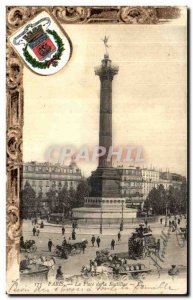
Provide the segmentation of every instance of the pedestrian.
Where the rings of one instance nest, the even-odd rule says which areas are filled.
[[[63,280],[64,279],[63,276],[62,270],[60,265],[57,270],[56,276],[56,280]]]
[[[156,254],[159,254],[161,244],[160,246],[160,239],[158,239],[156,245],[156,250],[155,248]]]
[[[95,260],[93,261],[94,275],[96,275],[97,269],[97,262]]]
[[[171,267],[168,271],[168,273],[171,277],[172,276],[179,274],[179,270],[176,265],[172,265],[172,269]]]
[[[99,236],[98,236],[96,240],[98,248],[100,247],[100,244],[101,240]]]
[[[37,218],[34,219],[34,223],[36,226],[37,222]]]
[[[75,229],[73,229],[72,234],[72,240],[76,240],[76,236]]]
[[[36,234],[37,238],[38,237],[40,233],[40,231],[37,225]]]
[[[122,233],[118,232],[118,242],[121,241],[121,234]]]
[[[91,239],[92,245],[94,248],[95,239],[96,241],[94,234]]]
[[[114,250],[115,245],[115,241],[116,240],[112,239],[111,244],[111,250]]]
[[[178,224],[179,226],[181,221],[179,217],[178,222]]]
[[[64,239],[62,243],[62,246],[65,247],[67,243],[65,236]]]
[[[146,226],[147,229],[147,227],[148,222],[146,218],[145,221],[146,222],[144,222]]]
[[[21,236],[20,239],[20,248],[26,249],[25,248],[25,244],[23,236]]]
[[[48,249],[50,253],[52,250],[52,248],[53,244],[51,239],[49,239],[48,244]]]
[[[91,259],[89,263],[90,265],[90,270],[91,270],[93,263],[93,261]]]
[[[62,227],[62,235],[66,234],[65,233],[65,229],[63,225]]]
[[[83,255],[85,253],[86,245],[86,243],[84,241],[82,244]]]
[[[33,236],[35,236],[36,232],[36,229],[34,225],[32,232],[33,232]]]
[[[161,225],[163,220],[161,217],[160,220]]]

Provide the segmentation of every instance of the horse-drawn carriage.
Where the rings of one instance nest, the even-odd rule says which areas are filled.
[[[119,257],[119,254],[112,254],[111,255],[107,248],[103,250],[99,251],[96,252],[96,257],[94,261],[90,261],[90,265],[88,266],[83,266],[81,272],[83,276],[99,276],[118,277],[126,275],[127,276],[135,277],[141,274],[142,273],[147,273],[151,271],[150,269],[146,268],[146,266],[142,263],[133,263],[129,262],[127,253],[126,252],[123,258],[123,255]]]
[[[24,241],[21,237],[20,242],[20,251],[23,252],[33,253],[36,252],[37,248],[36,244],[35,246],[35,241],[33,240],[26,240],[24,243]]]
[[[55,250],[55,254],[56,256],[61,258],[68,259],[68,256],[71,256],[79,254],[85,249],[88,242],[87,240],[82,240],[84,241],[72,241],[69,243],[62,243],[62,245],[57,245]]]
[[[142,259],[150,255],[151,252],[155,252],[154,253],[158,250],[159,246],[155,239],[151,233],[147,233],[140,236],[135,233],[134,232],[132,236],[128,241],[128,254],[130,259],[135,259],[137,258]]]

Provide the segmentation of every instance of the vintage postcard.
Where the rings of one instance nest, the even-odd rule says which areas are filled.
[[[6,8],[7,24],[7,229],[7,294],[114,295],[188,295],[188,241],[187,150],[187,7],[127,6],[107,7],[103,6],[61,7],[10,6]]]

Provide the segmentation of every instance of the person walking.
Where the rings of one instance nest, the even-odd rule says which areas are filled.
[[[118,232],[118,242],[121,241],[121,234],[122,233]]]
[[[33,236],[37,235],[36,234],[36,229],[34,225],[32,232],[33,232]]]
[[[72,234],[72,240],[76,240],[76,234],[75,229],[73,229]]]
[[[111,244],[111,250],[114,250],[115,245],[115,241],[116,240],[112,239]]]
[[[100,244],[101,240],[99,236],[98,236],[96,240],[98,248],[100,247]]]
[[[62,243],[62,247],[65,247],[67,243],[65,236],[64,239]]]
[[[91,239],[92,245],[94,248],[95,239],[96,241],[94,234]]]
[[[158,239],[156,244],[156,248],[155,251],[156,249],[156,254],[160,255],[159,254],[161,245],[160,243],[160,239]]]
[[[62,227],[62,235],[66,234],[65,233],[65,229],[63,225]]]
[[[53,244],[51,239],[49,239],[48,244],[48,249],[50,253],[52,250],[52,248]]]
[[[87,244],[83,242],[82,245],[83,255],[85,253],[86,245]]]
[[[162,224],[163,219],[161,217],[160,220],[161,226]]]
[[[36,234],[37,238],[38,237],[40,233],[40,231],[37,225]]]
[[[62,270],[60,265],[57,270],[56,276],[56,280],[63,280],[64,279],[63,276]]]

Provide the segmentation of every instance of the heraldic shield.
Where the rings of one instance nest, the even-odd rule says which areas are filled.
[[[42,75],[50,75],[55,73],[65,66],[69,59],[71,54],[71,47],[70,42],[68,38],[63,31],[59,26],[47,12],[42,12],[36,17],[24,26],[11,36],[10,40],[12,44],[15,49],[20,55],[29,68],[35,72]]]

